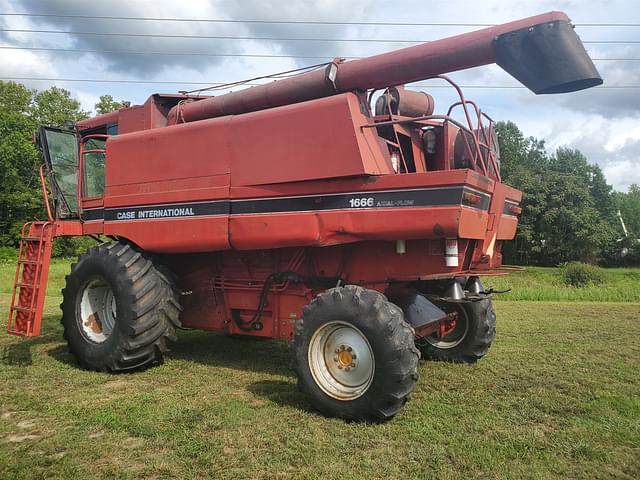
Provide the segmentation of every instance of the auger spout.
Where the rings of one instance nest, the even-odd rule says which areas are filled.
[[[441,74],[496,63],[520,82],[536,94],[563,93],[600,85],[603,81],[565,13],[550,12],[496,26],[357,60],[347,61],[335,60],[325,68],[251,88],[178,105],[169,114],[169,124],[195,121],[203,119],[250,112],[290,104],[350,91],[377,89],[423,80]]]

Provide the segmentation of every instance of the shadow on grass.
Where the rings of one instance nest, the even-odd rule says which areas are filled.
[[[55,360],[61,363],[75,367],[80,368],[79,364],[78,364],[73,356],[69,350],[69,348],[66,343],[64,345],[60,345],[47,351],[48,355]]]
[[[171,351],[165,354],[165,358],[186,361],[214,367],[221,367],[244,371],[262,372],[277,375],[294,376],[288,367],[289,361],[289,351],[286,343],[282,341],[239,336],[232,336],[195,330],[180,332],[179,340],[171,345]],[[62,335],[58,333],[39,337],[10,345],[3,351],[2,360],[6,365],[31,365],[31,347],[38,344],[54,344],[60,342]],[[76,367],[78,364],[65,343],[48,349],[47,354],[52,358],[61,363]]]
[[[33,364],[32,355],[32,348],[37,345],[52,344],[60,340],[56,334],[49,334],[47,335],[30,338],[22,338],[4,347],[0,356],[0,361],[3,365],[12,366],[29,366]]]
[[[172,346],[172,350],[166,357],[204,364],[208,366],[229,368],[237,370],[258,372],[291,377],[292,381],[280,380],[263,380],[252,383],[246,389],[255,395],[266,399],[280,406],[291,407],[305,412],[317,414],[317,412],[310,410],[308,401],[298,389],[293,378],[293,373],[289,368],[289,350],[287,344],[282,341],[251,337],[235,336],[198,331],[181,332],[179,341]]]
[[[214,333],[198,331],[181,332],[179,341],[172,345],[171,350],[167,355],[167,359],[176,359],[189,361],[211,366],[229,368],[246,371],[263,372],[278,375],[293,375],[288,367],[289,359],[289,352],[286,343],[282,341],[240,336],[231,336]]]
[[[298,389],[295,383],[279,380],[262,380],[254,383],[248,386],[247,390],[256,395],[266,399],[280,406],[290,407],[310,413],[319,414],[314,410],[310,409],[308,399]]]

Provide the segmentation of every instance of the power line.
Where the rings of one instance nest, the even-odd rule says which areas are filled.
[[[262,58],[282,58],[305,59],[331,59],[337,57],[329,55],[321,56],[263,54],[246,54],[224,53],[177,52],[142,52],[126,51],[104,50],[80,49],[51,48],[49,47],[28,47],[6,46],[0,46],[0,50],[4,49],[13,50],[42,51],[58,52],[81,53],[104,54],[156,56],[193,56],[216,57],[239,57]],[[595,61],[640,61],[640,58],[591,58]],[[363,56],[336,56],[345,59],[356,59],[363,58]]]
[[[489,27],[497,25],[490,23],[442,22],[391,22],[369,21],[327,21],[305,20],[271,20],[249,19],[208,19],[160,17],[103,16],[95,15],[63,14],[14,13],[13,13],[0,13],[0,16],[13,16],[55,18],[86,19],[114,20],[151,21],[201,23],[224,23],[273,24],[327,25],[336,25],[343,26],[347,25],[368,26],[408,26],[412,27],[421,26],[474,27]],[[586,27],[639,27],[640,24],[634,23],[579,23],[575,26]]]
[[[339,39],[317,38],[273,37],[247,36],[241,37],[217,35],[200,35],[166,34],[132,33],[98,32],[66,31],[50,30],[17,29],[0,29],[2,32],[25,33],[64,34],[74,35],[97,36],[138,37],[161,38],[209,39],[232,40],[259,40],[282,41],[309,41],[332,42],[354,42],[358,43],[362,42],[375,43],[427,43],[432,41],[426,40],[379,39],[362,38],[358,39]],[[591,40],[589,41],[583,41],[584,44],[639,44],[640,40]]]
[[[205,85],[222,86],[229,85],[228,83],[210,82],[191,82],[182,80],[180,81],[155,81],[124,79],[88,79],[66,78],[28,77],[10,77],[4,76],[0,79],[7,80],[36,81],[55,81],[68,82],[91,83],[111,83],[134,84],[148,84],[152,85],[156,84],[179,85]],[[460,85],[461,88],[468,89],[527,89],[523,86],[513,85]],[[597,89],[636,89],[640,88],[640,84],[636,85],[608,85],[593,87]],[[452,88],[448,85],[414,84],[411,87],[430,88]],[[265,85],[264,84],[250,83],[242,83],[242,85],[251,86]]]
[[[224,53],[177,52],[141,52],[125,51],[103,50],[81,49],[70,49],[42,47],[28,47],[0,46],[0,49],[45,51],[62,52],[87,53],[106,54],[143,55],[178,56],[194,56],[217,57],[239,57],[262,58],[283,58],[306,59],[331,59],[336,57],[330,55],[320,56],[316,56],[277,54],[246,54]],[[343,56],[338,57],[345,59],[357,59],[362,57],[351,56],[347,57]]]

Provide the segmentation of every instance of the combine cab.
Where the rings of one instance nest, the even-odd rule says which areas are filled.
[[[155,94],[142,104],[80,122],[70,131],[42,127],[38,135],[54,203],[49,221],[25,226],[8,331],[25,337],[39,334],[52,237],[67,235],[91,235],[110,239],[78,257],[63,289],[62,321],[71,352],[84,368],[116,373],[159,364],[180,327],[289,340],[295,373],[315,408],[329,415],[358,420],[383,420],[394,416],[406,402],[417,379],[418,358],[473,363],[486,354],[496,334],[491,298],[479,279],[500,269],[502,242],[514,238],[522,193],[501,182],[499,153],[492,121],[443,73],[495,62],[536,93],[560,93],[590,87],[603,82],[563,13],[552,13],[356,61],[335,60],[322,68],[262,86],[214,97]],[[432,96],[403,88],[403,83],[437,77],[457,92],[459,100],[436,115]]]

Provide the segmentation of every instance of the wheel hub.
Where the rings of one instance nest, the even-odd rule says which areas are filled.
[[[334,321],[324,325],[315,332],[311,340],[309,348],[309,364],[311,372],[318,386],[326,393],[334,398],[342,400],[352,400],[362,395],[368,388],[373,378],[374,370],[374,356],[369,342],[360,330],[346,322]]]
[[[436,348],[445,349],[451,349],[456,347],[464,341],[468,333],[469,327],[469,320],[465,311],[462,307],[456,306],[455,310],[447,314],[454,319],[443,331],[426,337],[424,337],[427,342]]]
[[[86,338],[92,342],[97,343],[102,343],[110,336],[116,324],[117,312],[117,305],[116,298],[112,289],[108,283],[100,276],[89,281],[80,291],[78,300],[77,315],[77,320],[81,331]]]
[[[347,372],[349,372],[357,367],[357,356],[353,349],[350,345],[341,344],[335,352],[337,355],[332,359],[337,363],[338,369],[343,369]]]

